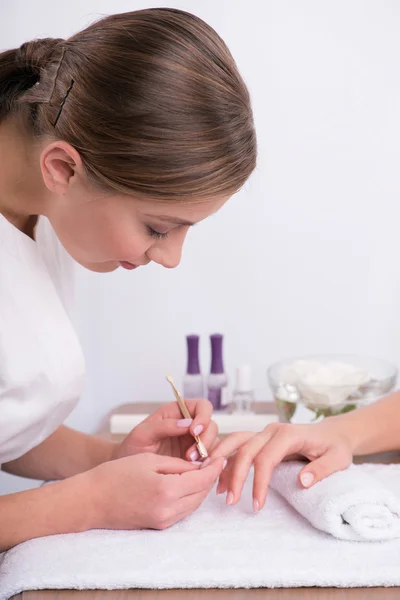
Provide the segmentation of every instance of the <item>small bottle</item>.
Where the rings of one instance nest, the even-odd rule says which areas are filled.
[[[185,399],[202,398],[204,397],[204,382],[201,374],[199,362],[199,335],[186,335],[187,347],[187,370],[183,380],[183,395]]]
[[[215,410],[225,409],[228,404],[227,400],[228,382],[228,378],[224,371],[223,363],[222,350],[223,336],[220,334],[214,334],[210,336],[211,346],[211,352],[212,356],[211,361],[211,371],[208,377],[207,383],[208,391],[208,398]]]
[[[244,365],[236,368],[236,380],[233,395],[233,404],[235,412],[246,413],[252,412],[252,407],[254,400],[254,393],[252,384],[251,369],[250,365]]]

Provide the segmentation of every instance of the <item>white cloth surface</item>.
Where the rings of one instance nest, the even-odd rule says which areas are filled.
[[[365,470],[353,465],[345,471],[335,473],[308,489],[304,489],[298,482],[298,473],[304,467],[304,463],[294,462],[281,463],[272,476],[271,486],[283,496],[296,511],[304,517],[315,527],[340,539],[358,541],[379,541],[400,538],[400,494],[396,495],[388,487],[372,476]]]
[[[0,214],[0,464],[13,460],[24,454],[47,438],[61,424],[74,408],[82,392],[84,373],[84,359],[78,339],[69,316],[73,291],[73,262],[58,240],[48,220],[41,216],[35,234],[36,242],[22,233]]]
[[[0,564],[0,600],[5,600],[14,594],[27,590],[47,589],[211,588],[248,587],[287,587],[318,586],[323,587],[400,586],[400,539],[381,542],[355,542],[340,540],[316,529],[298,513],[275,490],[270,490],[266,507],[255,516],[251,510],[251,478],[248,479],[241,502],[236,507],[227,507],[222,496],[211,494],[195,514],[166,531],[142,531],[124,532],[99,530],[79,534],[59,535],[29,541],[5,553]],[[400,465],[363,465],[355,469],[376,479],[377,485],[385,485],[396,497],[400,497]]]

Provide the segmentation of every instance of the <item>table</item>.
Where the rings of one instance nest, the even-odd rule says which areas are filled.
[[[13,600],[215,600],[355,600],[399,600],[400,592],[398,588],[365,588],[343,589],[319,588],[297,588],[295,589],[281,589],[219,590],[158,590],[82,591],[47,591],[25,592],[13,597]]]
[[[200,590],[117,590],[113,591],[97,590],[76,591],[68,590],[28,591],[14,596],[12,600],[340,600],[400,600],[400,588],[355,588],[351,589],[323,588],[265,589],[261,589],[234,589],[224,590],[220,589]],[[156,410],[161,404],[142,404],[121,405],[113,413],[123,414],[132,413],[141,414]],[[369,456],[355,459],[354,463],[371,462],[400,463],[400,452]],[[103,421],[98,432],[101,437],[115,440],[122,439],[122,436],[110,436],[108,425],[110,414]],[[262,413],[274,412],[275,408],[273,403],[256,403],[254,408],[256,412]]]

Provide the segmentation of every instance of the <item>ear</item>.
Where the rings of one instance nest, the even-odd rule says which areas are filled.
[[[74,176],[76,178],[77,172],[81,171],[83,167],[81,158],[78,152],[68,143],[61,141],[56,141],[48,145],[42,152],[40,159],[40,163],[43,179],[45,184],[50,191],[60,195],[64,195],[73,181]]]

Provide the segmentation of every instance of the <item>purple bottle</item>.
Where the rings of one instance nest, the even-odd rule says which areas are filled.
[[[215,410],[220,410],[226,408],[227,404],[226,397],[227,393],[228,379],[224,371],[222,354],[223,336],[220,334],[214,334],[210,336],[212,357],[211,362],[211,371],[208,377],[207,383],[208,391],[208,398]]]
[[[204,382],[201,374],[199,360],[199,335],[186,335],[187,347],[187,370],[183,380],[183,395],[185,399],[202,398],[204,397]]]

